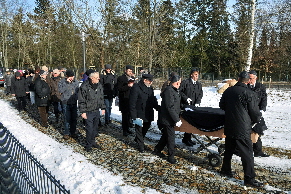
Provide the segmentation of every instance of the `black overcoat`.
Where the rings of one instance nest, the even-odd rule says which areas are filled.
[[[37,106],[47,106],[49,105],[50,95],[50,87],[46,81],[44,80],[40,77],[40,76],[36,78],[34,84],[35,82],[35,101]]]
[[[154,120],[154,112],[153,108],[154,108],[159,111],[159,106],[156,97],[154,96],[154,92],[152,87],[148,87],[144,84],[143,80],[142,80],[137,83],[135,83],[131,89],[130,94],[129,100],[130,104],[130,114],[132,119],[140,118],[145,122],[150,122]]]
[[[267,95],[265,86],[261,83],[260,82],[256,82],[255,87],[250,89],[252,90],[256,93],[257,97],[258,105],[260,110],[266,111],[267,103]]]
[[[106,73],[105,69],[100,75],[101,75],[100,81],[103,86],[104,92],[104,98],[107,99],[111,99],[115,97],[116,95],[116,91],[115,87],[117,80],[115,74],[114,76],[114,71],[109,72],[111,73]]]
[[[174,87],[170,84],[170,85],[166,87],[162,94],[162,98],[160,114],[159,119],[161,124],[174,126],[180,119],[181,105],[181,97],[178,89]]]
[[[131,87],[128,86],[128,76],[126,74],[122,74],[124,75],[118,77],[117,80],[117,85],[119,101],[119,110],[122,112],[129,112],[129,99],[130,91]]]
[[[15,94],[16,97],[22,97],[26,96],[26,92],[30,92],[29,91],[26,79],[24,77],[20,77],[20,79],[16,79],[16,77],[12,77],[11,80],[11,94]]]
[[[256,101],[256,96],[254,92],[245,84],[238,81],[234,86],[226,89],[221,98],[219,104],[220,108],[225,111],[225,119],[224,132],[227,137],[238,139],[249,139],[252,129],[252,125],[259,122],[261,117],[261,112],[260,114],[259,108]]]

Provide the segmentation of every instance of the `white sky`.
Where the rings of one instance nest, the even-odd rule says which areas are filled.
[[[142,193],[143,188],[130,186],[124,183],[121,175],[115,175],[107,170],[100,166],[96,166],[88,162],[87,157],[75,152],[72,148],[59,143],[42,133],[19,117],[17,111],[10,106],[10,104],[0,99],[1,114],[0,121],[37,159],[41,163],[68,189],[74,194],[117,193],[115,194],[130,193],[135,194]],[[290,101],[291,97],[291,91],[268,91],[268,105],[265,117],[266,122],[269,129],[267,130],[262,138],[263,145],[291,150],[291,139],[290,135],[291,129],[291,105]],[[291,160],[271,156],[268,158],[255,158],[256,165],[275,169],[283,169],[290,172],[291,166]],[[201,106],[214,107],[218,108],[218,103],[221,95],[216,92],[216,88],[212,87],[203,88],[204,94],[202,101]],[[157,122],[153,122],[155,134],[152,130],[146,135],[151,139],[160,139],[159,130],[155,127]],[[118,107],[114,107],[112,115],[115,120],[121,120],[121,116]],[[150,155],[144,159],[151,161],[160,159]],[[146,189],[147,194],[159,193],[152,189]],[[166,187],[167,192],[174,193],[175,188],[170,187]],[[180,138],[176,138],[176,144],[183,146]],[[276,185],[270,185],[268,189],[275,190]],[[190,148],[186,148],[195,150],[199,144]],[[235,156],[234,158],[238,163],[241,159]],[[159,91],[155,91],[157,98],[159,98]],[[187,191],[183,191],[179,187],[180,193],[187,193]],[[192,170],[198,169],[194,164]],[[156,112],[154,117],[158,118]],[[194,189],[192,192],[197,193]],[[235,181],[229,180],[233,182],[235,185]]]

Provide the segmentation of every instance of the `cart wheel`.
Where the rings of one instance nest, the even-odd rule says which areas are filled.
[[[222,144],[218,146],[218,151],[221,156],[224,152],[225,150],[225,144]]]
[[[209,160],[209,164],[214,167],[217,167],[221,165],[222,161],[222,159],[220,155],[216,154],[212,153],[214,154],[211,154],[208,156]]]

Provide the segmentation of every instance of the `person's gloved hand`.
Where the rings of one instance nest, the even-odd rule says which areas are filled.
[[[143,120],[139,118],[135,118],[137,119],[133,120],[133,123],[139,126],[143,127]]]
[[[195,107],[200,107],[200,104],[195,104]]]
[[[182,125],[182,121],[180,119],[176,124],[177,127],[180,127]]]
[[[190,105],[192,101],[189,97],[187,100],[188,105],[189,104]]]

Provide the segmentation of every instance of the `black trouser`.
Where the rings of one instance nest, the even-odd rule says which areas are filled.
[[[144,150],[144,138],[151,124],[151,122],[144,122],[143,125],[143,127],[136,125],[135,124],[136,136],[136,140],[138,144],[139,148],[139,150]]]
[[[191,141],[191,133],[186,133],[185,131],[184,135],[183,140],[187,141]]]
[[[98,126],[99,122],[100,114],[99,110],[95,112],[88,112],[86,113],[87,117],[87,119],[85,119],[86,127],[85,126],[86,132],[86,148],[88,149],[92,147],[92,145],[96,145],[95,138],[98,133]]]
[[[254,169],[254,161],[252,143],[251,139],[234,139],[229,137],[225,137],[225,150],[224,154],[223,163],[221,170],[224,171],[231,171],[231,162],[232,156],[234,153],[236,149],[237,149],[240,155],[243,167],[244,173],[244,181],[253,179],[256,175]]]
[[[52,102],[54,110],[54,113],[57,120],[59,119],[59,115],[62,111],[59,110],[59,106],[61,106],[61,104],[60,103],[62,102],[57,102],[55,101],[53,102]]]
[[[162,131],[162,135],[158,143],[155,147],[155,149],[159,152],[161,152],[167,144],[168,150],[168,158],[174,159],[175,151],[175,135],[174,126],[168,125],[163,125]]]
[[[49,107],[47,106],[39,106],[38,108],[41,120],[41,124],[43,127],[47,127],[48,125],[48,113]]]
[[[17,108],[19,112],[20,111],[22,110],[26,111],[26,96],[22,96],[24,97],[16,97],[18,106]]]
[[[11,92],[11,86],[6,86],[6,94],[10,94]]]
[[[122,114],[122,124],[123,134],[127,133],[129,131],[130,119],[130,115],[129,111],[123,111]]]
[[[254,142],[253,145],[253,149],[254,155],[259,155],[263,154],[262,147],[262,142],[260,138],[260,136],[255,144]]]

